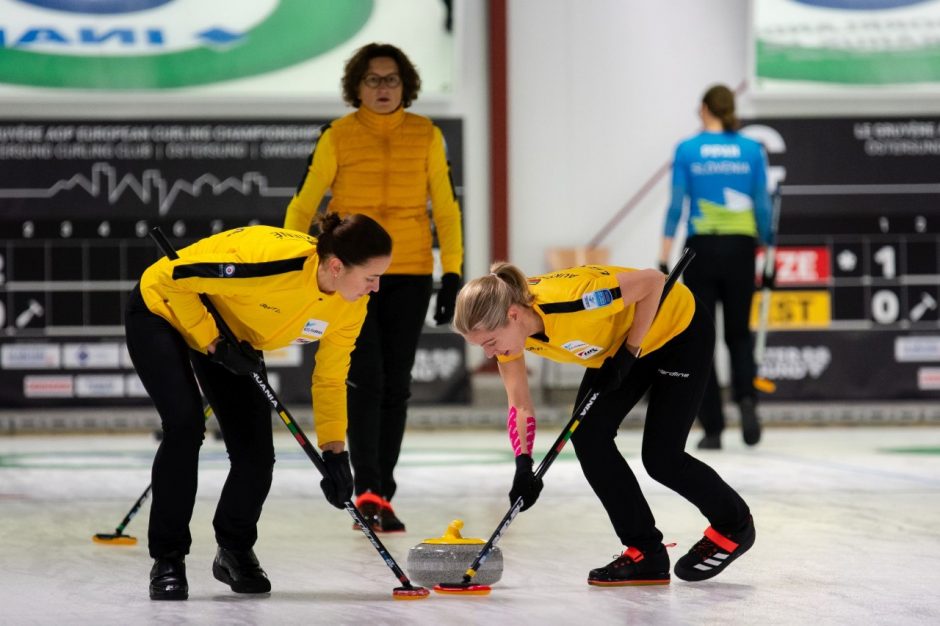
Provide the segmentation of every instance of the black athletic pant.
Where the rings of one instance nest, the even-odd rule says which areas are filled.
[[[639,359],[619,389],[599,396],[571,438],[585,476],[604,506],[622,544],[645,551],[658,549],[663,537],[634,474],[616,446],[615,439],[619,426],[626,415],[648,390],[649,402],[642,438],[642,462],[650,477],[680,494],[698,508],[717,531],[731,533],[746,525],[750,513],[747,504],[713,469],[685,452],[686,441],[699,406],[712,365],[715,333],[713,321],[705,308],[698,306],[689,327],[663,347]],[[592,386],[597,370],[593,369],[586,373],[578,393],[577,407]]]
[[[148,537],[150,555],[155,558],[175,552],[187,555],[192,541],[189,527],[197,489],[198,454],[205,434],[205,419],[197,378],[219,422],[231,465],[216,510],[213,522],[218,545],[233,550],[250,550],[257,538],[257,524],[272,481],[274,454],[270,407],[248,377],[235,375],[187,346],[181,335],[165,320],[148,310],[137,286],[130,294],[125,313],[125,325],[128,350],[137,372],[161,418],[163,434],[152,468],[152,499]]]
[[[714,319],[717,301],[722,303],[724,323],[724,339],[729,351],[731,364],[731,379],[734,401],[739,402],[744,398],[757,399],[753,384],[757,372],[753,354],[753,341],[749,325],[750,314],[755,285],[755,251],[757,243],[755,238],[741,235],[696,235],[688,238],[686,246],[696,251],[696,259],[684,273],[685,283]],[[718,435],[723,431],[725,424],[720,388],[713,368],[698,417],[707,435]]]
[[[369,490],[390,500],[397,489],[393,473],[398,460],[406,423],[408,400],[410,396],[411,374],[419,338],[427,313],[433,286],[431,275],[385,275],[381,278],[379,291],[370,296],[367,315],[351,356],[348,395],[348,434],[350,458],[354,472],[356,495]]]

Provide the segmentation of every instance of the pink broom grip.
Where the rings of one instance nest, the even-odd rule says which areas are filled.
[[[517,420],[517,411],[515,407],[511,407],[508,414],[507,421],[507,428],[510,441],[516,457],[523,453]],[[534,416],[526,416],[525,433],[526,453],[530,455],[532,454],[536,430],[536,421]]]

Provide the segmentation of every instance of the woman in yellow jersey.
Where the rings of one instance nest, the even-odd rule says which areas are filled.
[[[612,562],[589,573],[588,584],[606,586],[665,584],[670,581],[670,562],[651,511],[635,477],[614,443],[618,427],[631,408],[649,391],[649,401],[642,442],[642,461],[649,475],[696,505],[710,523],[704,537],[675,565],[675,574],[684,580],[702,580],[714,576],[754,544],[755,530],[747,503],[711,469],[685,452],[686,440],[700,404],[711,366],[715,338],[713,321],[684,285],[676,284],[656,313],[664,285],[664,275],[657,271],[608,266],[583,266],[527,279],[519,269],[507,263],[495,263],[490,274],[469,282],[458,294],[454,326],[471,344],[481,346],[488,357],[496,356],[509,403],[508,428],[516,455],[516,471],[509,501],[523,497],[523,511],[535,502],[543,485],[533,472],[532,448],[535,431],[535,411],[528,384],[524,352],[561,362],[576,363],[587,369],[578,393],[577,407],[591,390],[601,392],[571,437],[582,470],[606,510],[625,551]]]
[[[343,219],[333,213],[321,217],[319,238],[269,226],[239,228],[207,237],[179,251],[179,260],[162,259],[147,268],[128,298],[125,317],[127,347],[137,372],[161,418],[163,437],[152,468],[152,502],[148,535],[150,556],[156,560],[151,571],[150,597],[155,600],[181,600],[189,597],[184,560],[192,542],[189,527],[196,493],[198,456],[205,430],[200,387],[219,421],[231,465],[213,520],[218,550],[213,566],[213,575],[239,593],[270,592],[270,584],[253,551],[261,509],[271,485],[274,457],[270,404],[244,376],[265,367],[259,351],[319,341],[311,387],[317,437],[329,475],[320,483],[330,503],[340,508],[352,495],[352,479],[344,443],[347,419],[345,383],[352,351],[366,313],[368,294],[379,290],[379,279],[390,263],[391,239],[381,226],[367,216],[353,215]],[[221,338],[215,322],[198,296],[207,294],[240,342],[237,346]]]
[[[431,218],[439,241],[443,277],[434,312],[438,325],[450,322],[460,281],[463,251],[460,211],[452,183],[442,132],[427,118],[404,112],[418,96],[420,76],[406,55],[393,45],[372,43],[360,48],[347,63],[342,83],[344,100],[357,110],[323,127],[310,157],[309,166],[287,210],[284,227],[306,233],[327,189],[333,193],[328,208],[343,215],[355,212],[372,216],[391,234],[394,244],[392,262],[380,293],[370,299],[367,317],[352,356],[349,396],[349,442],[358,508],[378,532],[398,532],[406,530],[390,504],[397,487],[393,474],[399,455],[406,422],[412,367],[431,296],[433,263]],[[427,207],[430,198],[432,210],[429,219]]]

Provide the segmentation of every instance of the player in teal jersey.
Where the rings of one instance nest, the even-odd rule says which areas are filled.
[[[725,341],[731,357],[733,397],[740,409],[743,439],[747,445],[757,445],[761,432],[753,382],[756,372],[749,323],[751,303],[755,287],[755,255],[758,244],[771,242],[771,204],[767,186],[767,159],[761,144],[739,134],[733,93],[725,85],[715,85],[704,94],[700,109],[703,131],[680,143],[676,150],[672,173],[672,197],[666,216],[660,266],[666,266],[679,223],[686,214],[687,246],[696,251],[698,260],[685,274],[686,283],[700,301],[714,315],[717,302],[722,302]],[[705,433],[699,448],[720,448],[725,421],[717,379],[713,370],[699,416]]]

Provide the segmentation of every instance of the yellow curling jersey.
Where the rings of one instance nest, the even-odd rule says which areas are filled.
[[[368,297],[349,303],[337,293],[323,293],[317,285],[318,258],[315,238],[298,232],[266,226],[253,226],[223,232],[201,240],[179,251],[179,259],[170,261],[166,256],[144,271],[140,283],[142,296],[149,309],[166,320],[180,332],[190,347],[202,351],[219,335],[215,322],[199,299],[199,293],[208,295],[236,336],[260,350],[272,350],[292,344],[303,344],[320,341],[311,386],[317,435],[320,443],[345,440],[347,422],[346,399],[346,380],[352,351],[366,313]]]
[[[631,268],[611,266],[582,266],[529,278],[529,288],[535,299],[533,309],[544,322],[544,334],[527,337],[524,350],[538,356],[565,363],[576,363],[588,368],[597,368],[624,343],[634,318],[635,303],[624,306],[616,274],[637,271]],[[658,349],[683,331],[689,324],[695,311],[695,301],[688,288],[677,283],[664,301],[649,331],[641,342],[641,354],[648,354]],[[521,354],[504,356],[497,355],[498,360],[504,362],[521,358]]]

